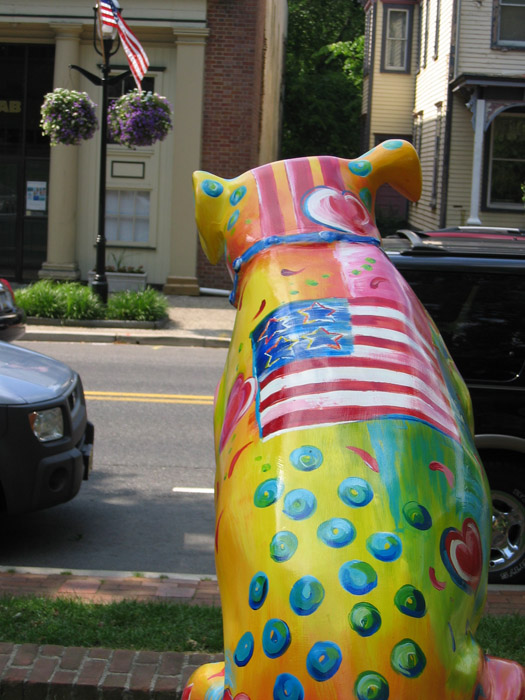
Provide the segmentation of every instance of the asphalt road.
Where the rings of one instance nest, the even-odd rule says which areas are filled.
[[[214,468],[212,425],[212,397],[225,361],[226,350],[137,345],[22,342],[18,344],[63,360],[79,372],[86,392],[89,419],[95,424],[94,468],[89,481],[83,483],[79,495],[69,503],[40,512],[11,518],[4,523],[0,537],[0,564],[12,567],[45,567],[63,570],[82,569],[118,571],[197,574],[202,575],[214,574],[213,538],[214,532],[213,490]]]

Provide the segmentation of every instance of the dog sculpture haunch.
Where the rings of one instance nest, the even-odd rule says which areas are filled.
[[[382,251],[372,212],[377,188],[387,182],[411,200],[419,198],[421,178],[418,158],[410,143],[389,140],[355,161],[321,156],[266,164],[229,181],[200,171],[194,174],[197,222],[204,251],[216,263],[224,251],[235,279],[232,300],[238,309],[228,360],[216,397],[216,563],[223,610],[225,663],[205,665],[196,671],[184,689],[183,700],[476,700],[517,700],[525,697],[524,668],[511,662],[485,657],[473,637],[485,602],[490,535],[489,493],[486,478],[473,442],[470,397],[436,329],[412,291]]]

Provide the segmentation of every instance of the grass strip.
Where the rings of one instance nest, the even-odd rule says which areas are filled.
[[[223,651],[221,608],[157,602],[122,601],[106,604],[91,604],[69,599],[54,599],[34,597],[2,597],[0,601],[0,640],[15,643],[55,644],[73,646],[164,651],[199,651],[213,653]]]
[[[197,651],[211,653],[221,652],[223,647],[222,630],[222,611],[220,607],[186,605],[177,603],[126,601],[103,604],[84,603],[73,599],[53,599],[37,597],[2,597],[0,601],[0,640],[15,643],[56,644],[68,646],[96,647],[160,651]],[[495,656],[511,659],[525,665],[525,617],[516,614],[498,617],[486,616],[481,620],[476,637],[485,652]]]

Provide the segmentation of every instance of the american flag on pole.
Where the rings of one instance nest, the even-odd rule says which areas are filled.
[[[432,337],[425,318],[415,319],[400,302],[382,297],[370,296],[350,299],[336,298],[291,302],[278,308],[259,323],[252,333],[255,375],[258,383],[257,412],[260,433],[263,440],[286,431],[326,425],[383,418],[398,418],[425,422],[457,440],[459,435],[447,389],[432,343]]]
[[[149,60],[145,52],[137,38],[122,17],[118,3],[113,0],[100,0],[99,5],[99,9],[102,26],[116,27],[118,31],[132,73],[139,90],[141,90],[141,82],[149,66]]]

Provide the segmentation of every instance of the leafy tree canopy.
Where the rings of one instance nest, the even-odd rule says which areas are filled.
[[[361,104],[364,12],[358,0],[288,0],[289,11],[283,122],[282,153],[284,158],[323,154],[354,157],[359,154],[359,131]]]

